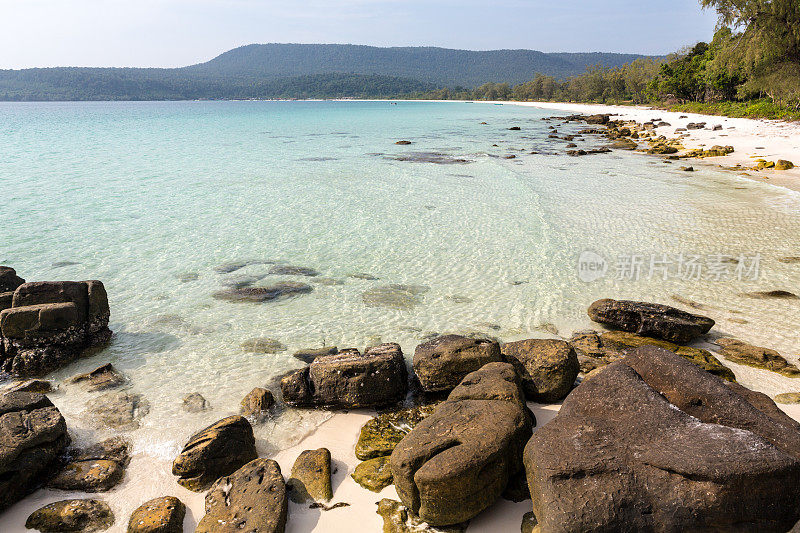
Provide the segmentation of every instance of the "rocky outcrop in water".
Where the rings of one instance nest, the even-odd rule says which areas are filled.
[[[243,531],[263,533],[284,533],[286,524],[288,508],[286,488],[278,463],[273,460],[260,458],[249,462],[231,474],[216,481],[206,496],[205,501],[206,514],[200,521],[194,533],[239,533]]]
[[[501,496],[509,480],[522,469],[522,450],[531,434],[534,418],[525,405],[524,393],[514,367],[506,363],[489,363],[466,377],[434,411],[401,440],[392,453],[390,463],[396,489],[404,505],[426,522],[435,526],[447,526],[467,521],[488,507]]]
[[[699,336],[708,332],[713,326],[715,322],[710,318],[685,312],[669,306],[651,303],[606,299],[595,301],[588,309],[588,315],[593,321],[601,323],[611,328],[681,344],[689,342]]]
[[[211,296],[216,299],[235,302],[254,303],[259,303],[276,300],[309,293],[313,291],[313,287],[305,283],[289,281],[285,282],[281,282],[265,287],[233,287],[220,291],[216,292]]]
[[[150,403],[140,394],[127,391],[111,391],[103,394],[87,402],[87,407],[85,413],[87,417],[94,426],[101,428],[109,427],[120,430],[127,431],[138,429],[141,419],[149,413]]]
[[[136,509],[132,514],[128,523],[127,533],[183,533],[183,523],[186,512],[186,507],[178,498],[167,496],[149,500]]]
[[[443,335],[435,338],[416,347],[413,359],[413,368],[423,390],[430,392],[449,391],[456,387],[466,375],[479,369],[487,363],[502,361],[499,344],[493,341],[456,335]]]
[[[79,374],[68,379],[66,382],[73,384],[81,384],[87,391],[92,392],[110,389],[123,385],[126,381],[124,376],[114,368],[112,364],[108,363],[97,368],[87,373]]]
[[[270,409],[275,402],[272,392],[264,388],[257,387],[247,394],[240,403],[242,416],[251,417],[258,421],[262,421],[268,417]]]
[[[323,406],[342,408],[371,407],[390,405],[398,402],[405,397],[407,390],[407,372],[402,352],[399,345],[390,343],[368,348],[363,355],[356,349],[347,349],[336,354],[317,357],[310,365],[283,378],[280,384],[284,401],[289,405],[302,407]]]
[[[580,366],[576,352],[568,342],[560,340],[542,339],[529,339],[505,344],[500,347],[503,359],[514,366],[521,379],[526,396],[529,400],[542,403],[551,403],[561,400],[569,393],[580,371]]]
[[[100,281],[63,282],[37,282],[20,284],[14,291],[10,307],[0,311],[0,370],[19,376],[39,376],[64,366],[79,356],[84,349],[107,342],[111,335],[108,325],[110,315],[106,290]]]
[[[525,448],[525,465],[535,513],[543,532],[620,531],[788,531],[800,518],[800,503],[796,497],[800,488],[800,425],[781,412],[768,397],[709,374],[674,353],[646,345],[584,382],[566,399],[558,416],[535,433]]]
[[[48,475],[69,442],[65,420],[59,411],[46,396],[34,393],[12,392],[0,395],[0,511],[4,510],[28,494]]]
[[[192,436],[184,447],[181,453],[173,462],[172,473],[180,478],[176,481],[187,489],[197,492],[202,491],[221,477],[229,475],[245,464],[257,458],[254,435],[250,423],[242,416],[230,416],[211,425]]]
[[[736,339],[730,338],[721,338],[714,341],[717,345],[721,346],[720,355],[731,361],[741,364],[771,371],[793,378],[800,377],[800,370],[795,365],[791,364],[778,352],[774,350],[766,348],[754,346]]]
[[[88,533],[106,530],[113,525],[115,518],[109,505],[104,501],[89,499],[75,499],[54,502],[34,511],[28,518],[25,524],[25,528],[38,530],[43,533]]]

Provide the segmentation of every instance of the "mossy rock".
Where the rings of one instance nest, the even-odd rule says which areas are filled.
[[[730,338],[721,338],[715,342],[722,347],[720,354],[727,359],[740,364],[749,366],[778,373],[787,377],[794,378],[800,377],[800,369],[796,366],[790,363],[778,352],[772,349],[754,346],[736,339]]]
[[[615,347],[621,351],[648,345],[657,346],[682,356],[710,373],[728,381],[736,382],[735,374],[720,362],[711,352],[702,349],[678,345],[670,342],[638,335],[631,333],[616,331],[602,333],[601,337],[604,347]]]
[[[390,466],[390,456],[381,456],[362,462],[356,466],[355,470],[351,476],[357,483],[366,489],[375,492],[379,492],[384,488],[392,484],[393,478]]]
[[[800,392],[792,392],[779,394],[774,398],[775,403],[790,404],[800,404]]]
[[[422,420],[433,412],[435,405],[425,405],[381,414],[368,421],[361,429],[360,435],[355,450],[355,454],[358,459],[364,461],[378,457],[390,455],[396,446],[408,432]]]
[[[775,164],[775,170],[783,171],[792,169],[796,166],[790,161],[784,160],[778,160]]]
[[[678,152],[678,150],[676,147],[663,144],[657,144],[648,150],[648,154],[674,154]]]
[[[776,166],[774,162],[766,161],[759,161],[755,168],[758,170],[775,168],[775,166]]]

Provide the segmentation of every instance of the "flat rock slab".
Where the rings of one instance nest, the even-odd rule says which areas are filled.
[[[435,338],[416,347],[413,359],[413,369],[423,389],[428,392],[436,392],[449,391],[456,387],[466,375],[479,369],[487,363],[502,361],[499,344],[494,341],[457,335],[444,335]]]
[[[775,372],[791,378],[800,377],[800,370],[795,365],[791,364],[778,352],[774,350],[766,348],[754,346],[736,339],[730,338],[721,338],[714,341],[717,345],[721,346],[720,355],[731,361],[741,364]]]
[[[434,411],[401,440],[392,453],[390,463],[396,489],[403,503],[423,520],[435,526],[446,526],[464,522],[474,517],[498,499],[509,481],[522,467],[522,450],[531,434],[534,418],[527,408],[519,379],[513,367],[506,363],[489,363],[466,377]]]
[[[239,533],[243,531],[263,533],[283,533],[286,527],[288,504],[285,484],[278,463],[273,460],[259,458],[246,464],[229,476],[221,478],[212,486],[205,500],[206,514],[200,521],[194,533]]]
[[[88,499],[75,499],[55,502],[36,510],[28,517],[25,526],[30,529],[36,529],[43,533],[87,533],[106,530],[114,524],[114,515],[109,505],[103,501]]]
[[[661,348],[646,346],[611,364],[580,385],[567,397],[558,416],[536,432],[525,447],[525,464],[534,511],[543,532],[622,531],[744,531],[787,532],[800,518],[800,425],[780,411],[768,397],[712,375],[675,354]]]
[[[407,372],[402,352],[399,345],[394,343],[388,343],[369,348],[362,355],[357,349],[348,349],[332,355],[319,356],[307,367],[293,373],[282,379],[281,386],[284,401],[289,405],[303,407],[324,406],[338,408],[372,407],[389,405],[399,402],[405,397],[408,385]]]
[[[296,503],[321,502],[328,502],[333,496],[331,481],[331,455],[329,450],[325,448],[314,450],[305,450],[298,456],[292,468],[291,476],[287,481],[287,487],[291,500]]]
[[[221,477],[229,475],[258,456],[255,447],[255,441],[251,425],[246,419],[240,416],[232,416],[223,419],[193,435],[184,447],[180,455],[173,461],[172,473],[180,478],[176,481],[184,487],[195,492],[201,492]]]
[[[183,533],[183,523],[186,512],[186,507],[178,498],[167,496],[149,500],[136,509],[131,515],[126,533]]]
[[[710,318],[693,314],[665,305],[652,303],[606,299],[595,301],[589,308],[587,313],[593,321],[601,323],[611,328],[681,344],[688,343],[697,337],[706,333],[714,326],[715,322]]]
[[[529,400],[542,403],[549,403],[556,402],[564,398],[572,388],[580,370],[580,364],[576,353],[570,344],[563,340],[540,339],[529,339],[501,345],[501,352],[505,361],[512,364],[520,376],[526,396]]]
[[[0,395],[0,511],[9,507],[32,491],[49,473],[69,442],[65,420],[59,411],[45,395],[23,392],[12,392]]]

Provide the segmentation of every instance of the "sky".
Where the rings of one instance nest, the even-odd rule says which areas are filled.
[[[382,46],[436,46],[477,50],[521,48],[552,52],[586,52],[590,51],[665,54],[713,36],[716,14],[701,10],[696,0],[343,0],[0,0],[0,69],[57,66],[128,66],[177,67],[206,61],[233,47],[254,43],[343,43]]]

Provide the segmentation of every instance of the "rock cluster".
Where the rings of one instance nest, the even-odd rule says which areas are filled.
[[[800,425],[781,412],[767,396],[715,377],[667,350],[647,345],[603,369],[598,375],[580,385],[565,401],[558,416],[534,434],[525,448],[525,464],[536,517],[543,531],[562,532],[593,531],[788,531],[800,518],[800,504],[795,496],[800,490]]]
[[[334,354],[316,357],[310,365],[283,378],[281,382],[281,388],[284,401],[289,405],[302,407],[323,406],[338,408],[350,408],[384,406],[396,403],[405,397],[407,390],[407,370],[400,346],[392,342],[369,348],[362,354],[356,349],[347,349]]]
[[[0,312],[0,370],[16,376],[39,376],[64,366],[79,356],[86,348],[107,342],[111,334],[108,325],[110,315],[107,296],[104,286],[100,281],[59,281],[24,283],[16,287],[9,300],[8,291],[0,297],[3,308]],[[8,281],[9,275],[6,269],[3,282],[6,288],[15,284]]]
[[[69,442],[65,421],[60,412],[47,397],[40,394],[21,392],[11,392],[0,396],[0,511],[4,510],[32,491],[48,475]]]
[[[525,405],[524,396],[519,379],[513,367],[506,363],[489,363],[466,377],[435,410],[402,439],[392,453],[390,463],[396,489],[404,505],[430,525],[445,526],[465,522],[484,510],[500,497],[510,479],[521,470],[521,451],[531,434],[534,418]]]

